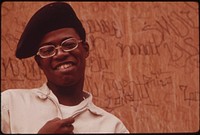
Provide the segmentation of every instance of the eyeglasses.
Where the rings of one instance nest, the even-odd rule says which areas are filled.
[[[42,58],[48,58],[54,56],[56,54],[56,50],[60,48],[65,52],[68,52],[73,50],[77,48],[79,43],[83,41],[82,40],[78,40],[74,38],[70,38],[65,40],[61,43],[62,44],[56,47],[55,45],[48,45],[40,47],[37,53],[37,55],[38,55]]]

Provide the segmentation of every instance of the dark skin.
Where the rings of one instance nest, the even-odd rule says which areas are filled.
[[[47,78],[47,84],[48,86],[56,96],[58,99],[59,103],[65,105],[69,106],[73,106],[79,104],[82,100],[83,102],[83,97],[87,97],[87,94],[83,92],[84,77],[85,69],[85,61],[86,59],[89,55],[89,47],[87,43],[85,43],[81,42],[76,49],[69,52],[64,52],[60,47],[57,51],[56,55],[53,56],[49,58],[42,58],[36,54],[35,59],[36,61],[39,66],[43,71]],[[61,28],[63,29],[58,29],[50,32],[45,35],[41,41],[40,45],[38,46],[44,46],[50,44],[57,45],[55,46],[60,45],[62,41],[68,38],[75,38],[79,40],[80,40],[80,38],[76,31],[72,28]],[[39,131],[38,133],[73,133],[73,127],[72,123],[74,122],[74,118],[65,118],[67,119],[54,118],[46,123]]]

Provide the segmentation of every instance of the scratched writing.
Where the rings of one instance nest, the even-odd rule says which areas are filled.
[[[144,43],[140,43],[136,42],[130,45],[118,42],[117,44],[116,42],[116,48],[117,46],[120,50],[120,56],[123,57],[125,53],[126,55],[127,53],[134,56],[137,55],[142,55],[146,56],[153,55],[160,55],[158,48],[160,46],[158,45],[154,42],[152,42],[149,40],[147,41],[145,42],[147,43],[142,44]]]
[[[156,104],[152,99],[152,94],[151,96],[150,91],[154,88],[162,90],[171,89],[172,87],[173,82],[172,77],[170,72],[156,71],[158,72],[151,72],[150,76],[148,75],[142,75],[136,80],[131,80],[133,81],[123,79],[121,80],[117,79],[113,73],[111,72],[103,72],[103,74],[101,78],[102,79],[101,84],[103,85],[99,85],[100,82],[96,82],[94,81],[92,76],[86,76],[86,89],[91,90],[95,98],[98,98],[101,94],[103,90],[103,95],[105,96],[104,105],[104,107],[111,110],[117,107],[121,107],[125,104],[131,104],[135,105],[134,102],[144,102],[145,105],[151,105],[156,106],[157,102]]]
[[[189,105],[191,105],[191,102],[195,102],[199,101],[200,97],[199,99],[200,95],[200,94],[198,90],[193,90],[186,85],[179,85],[179,87],[184,96],[183,97],[184,101],[188,101]]]
[[[32,60],[22,60],[20,61],[16,59],[12,58],[8,57],[10,58],[1,58],[2,64],[2,71],[1,69],[2,76],[2,80],[6,81],[10,80],[11,81],[22,81],[27,80],[36,81],[41,80],[41,78],[42,74],[40,69],[38,67],[36,63]]]
[[[92,56],[87,59],[87,66],[86,64],[87,68],[89,68],[91,72],[99,72],[105,70],[107,70],[109,67],[109,61],[111,60],[108,60],[105,58],[98,55],[94,56]]]
[[[102,20],[104,19],[99,20],[93,19],[95,20],[82,20],[84,26],[85,26],[87,33],[87,34],[89,33],[93,33],[108,34],[109,36],[113,36],[117,38],[121,38],[122,36],[122,31],[118,28],[120,28],[116,22],[117,21],[112,21]]]
[[[184,67],[186,72],[191,72],[194,70],[189,70],[187,62],[191,57],[199,55],[199,51],[197,45],[194,40],[194,37],[190,35],[193,34],[191,30],[197,31],[197,24],[189,17],[190,11],[184,12],[180,11],[179,13],[173,11],[167,16],[162,16],[160,17],[162,18],[156,19],[154,24],[152,24],[145,22],[144,26],[141,31],[156,31],[160,33],[160,37],[161,41],[157,49],[157,52],[160,52],[160,45],[163,45],[164,49],[169,52],[169,65],[178,68]],[[181,15],[183,14],[187,14],[185,16]],[[195,64],[193,65],[197,65],[199,64]]]
[[[17,38],[13,35],[9,33],[4,34],[6,35],[2,35],[2,42],[6,42],[4,43],[8,46],[9,50],[14,51],[15,51],[16,45],[19,39]]]

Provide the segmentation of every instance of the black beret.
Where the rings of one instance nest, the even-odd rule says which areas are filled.
[[[16,51],[16,57],[20,59],[29,57],[34,56],[39,48],[39,44],[44,36],[46,34],[51,31],[58,29],[67,27],[68,28],[74,28],[79,35],[82,40],[85,41],[86,36],[85,34],[85,30],[81,22],[76,15],[76,14],[70,5],[64,2],[55,2],[46,5],[38,10],[31,18],[27,24],[19,40]]]

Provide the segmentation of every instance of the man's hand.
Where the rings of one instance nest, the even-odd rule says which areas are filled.
[[[54,133],[58,134],[69,133],[73,133],[73,130],[74,128],[72,124],[74,122],[74,118],[70,117],[70,118],[63,119],[57,118],[55,118],[49,121],[39,130],[38,134],[56,134]]]

